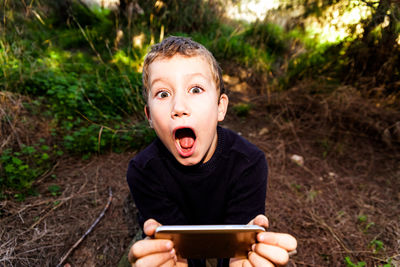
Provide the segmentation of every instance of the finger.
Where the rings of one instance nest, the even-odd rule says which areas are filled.
[[[161,226],[161,224],[155,220],[153,219],[148,219],[144,224],[143,229],[144,233],[148,236],[153,236],[157,227]]]
[[[243,261],[242,267],[253,267],[249,261],[250,260],[245,259],[247,260]]]
[[[249,261],[247,259],[239,258],[231,258],[230,261],[229,266],[232,267],[241,267],[245,266],[245,261]]]
[[[247,224],[252,225],[257,225],[265,227],[263,228],[268,228],[269,224],[267,217],[264,215],[260,215],[262,214],[258,215],[252,220]]]
[[[248,256],[249,261],[251,264],[251,266],[258,267],[274,267],[274,264],[269,261],[261,256],[254,252],[250,252]]]
[[[181,259],[178,258],[177,262],[176,260],[176,267],[187,267],[188,265],[188,263],[186,259]]]
[[[130,251],[132,255],[132,259],[133,258],[137,259],[151,254],[157,253],[168,252],[172,250],[173,248],[173,242],[169,240],[159,239],[153,239],[151,240],[142,240],[137,242],[131,247]]]
[[[159,266],[162,267],[174,267],[176,263],[176,260],[175,259],[171,259],[167,261],[161,265]]]
[[[157,266],[161,266],[167,263],[172,260],[175,264],[175,260],[176,255],[175,254],[175,250],[170,250],[172,251],[161,253],[157,253],[142,257],[135,262],[135,267],[140,267]]]
[[[289,256],[286,250],[276,246],[267,245],[260,243],[259,243],[254,246],[253,250],[259,255],[264,258],[267,259],[275,264],[280,265],[286,265],[289,259]]]
[[[297,240],[292,236],[288,234],[281,233],[267,232],[262,232],[257,235],[257,240],[262,243],[282,248],[288,251],[294,251],[297,247]]]

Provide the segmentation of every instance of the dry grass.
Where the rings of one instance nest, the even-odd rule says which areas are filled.
[[[0,94],[0,136],[2,136],[0,143],[0,153],[6,148],[11,146],[14,144],[18,144],[20,147],[22,143],[20,136],[24,136],[23,129],[21,126],[21,122],[26,114],[26,111],[22,104],[26,97],[9,92],[3,90]]]

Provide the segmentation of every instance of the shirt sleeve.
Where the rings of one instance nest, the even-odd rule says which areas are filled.
[[[162,182],[162,178],[151,170],[140,168],[133,159],[129,165],[127,173],[127,181],[132,195],[139,212],[139,223],[142,229],[145,221],[151,218],[164,225],[168,225],[187,224],[186,219],[175,204],[168,195]]]
[[[253,160],[254,164],[250,164],[236,179],[231,185],[227,211],[224,224],[247,224],[259,214],[265,214],[265,203],[267,186],[268,166],[264,155],[261,151],[258,156]]]

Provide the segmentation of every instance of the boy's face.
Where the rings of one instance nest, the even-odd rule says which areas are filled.
[[[224,94],[218,97],[219,94],[211,72],[211,68],[207,61],[201,56],[187,57],[176,55],[171,58],[165,58],[157,59],[149,65],[149,75],[148,104],[145,109],[146,115],[150,123],[163,143],[167,148],[182,165],[188,166],[208,161],[212,156],[215,150],[217,143],[217,133],[216,129],[218,121],[222,121],[226,113],[228,102],[228,97]]]

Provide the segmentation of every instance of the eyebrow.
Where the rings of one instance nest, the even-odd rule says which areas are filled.
[[[200,77],[205,80],[208,81],[208,77],[206,77],[203,73],[199,72],[195,73],[192,73],[186,74],[184,78],[186,79],[190,79],[194,77]],[[161,78],[156,78],[151,82],[150,87],[154,86],[152,85],[158,82],[167,82],[168,84],[168,78],[160,77]],[[211,76],[210,79],[212,79]]]
[[[157,78],[155,79],[151,82],[150,87],[154,86],[152,85],[158,82],[162,82],[166,79],[162,78]]]

